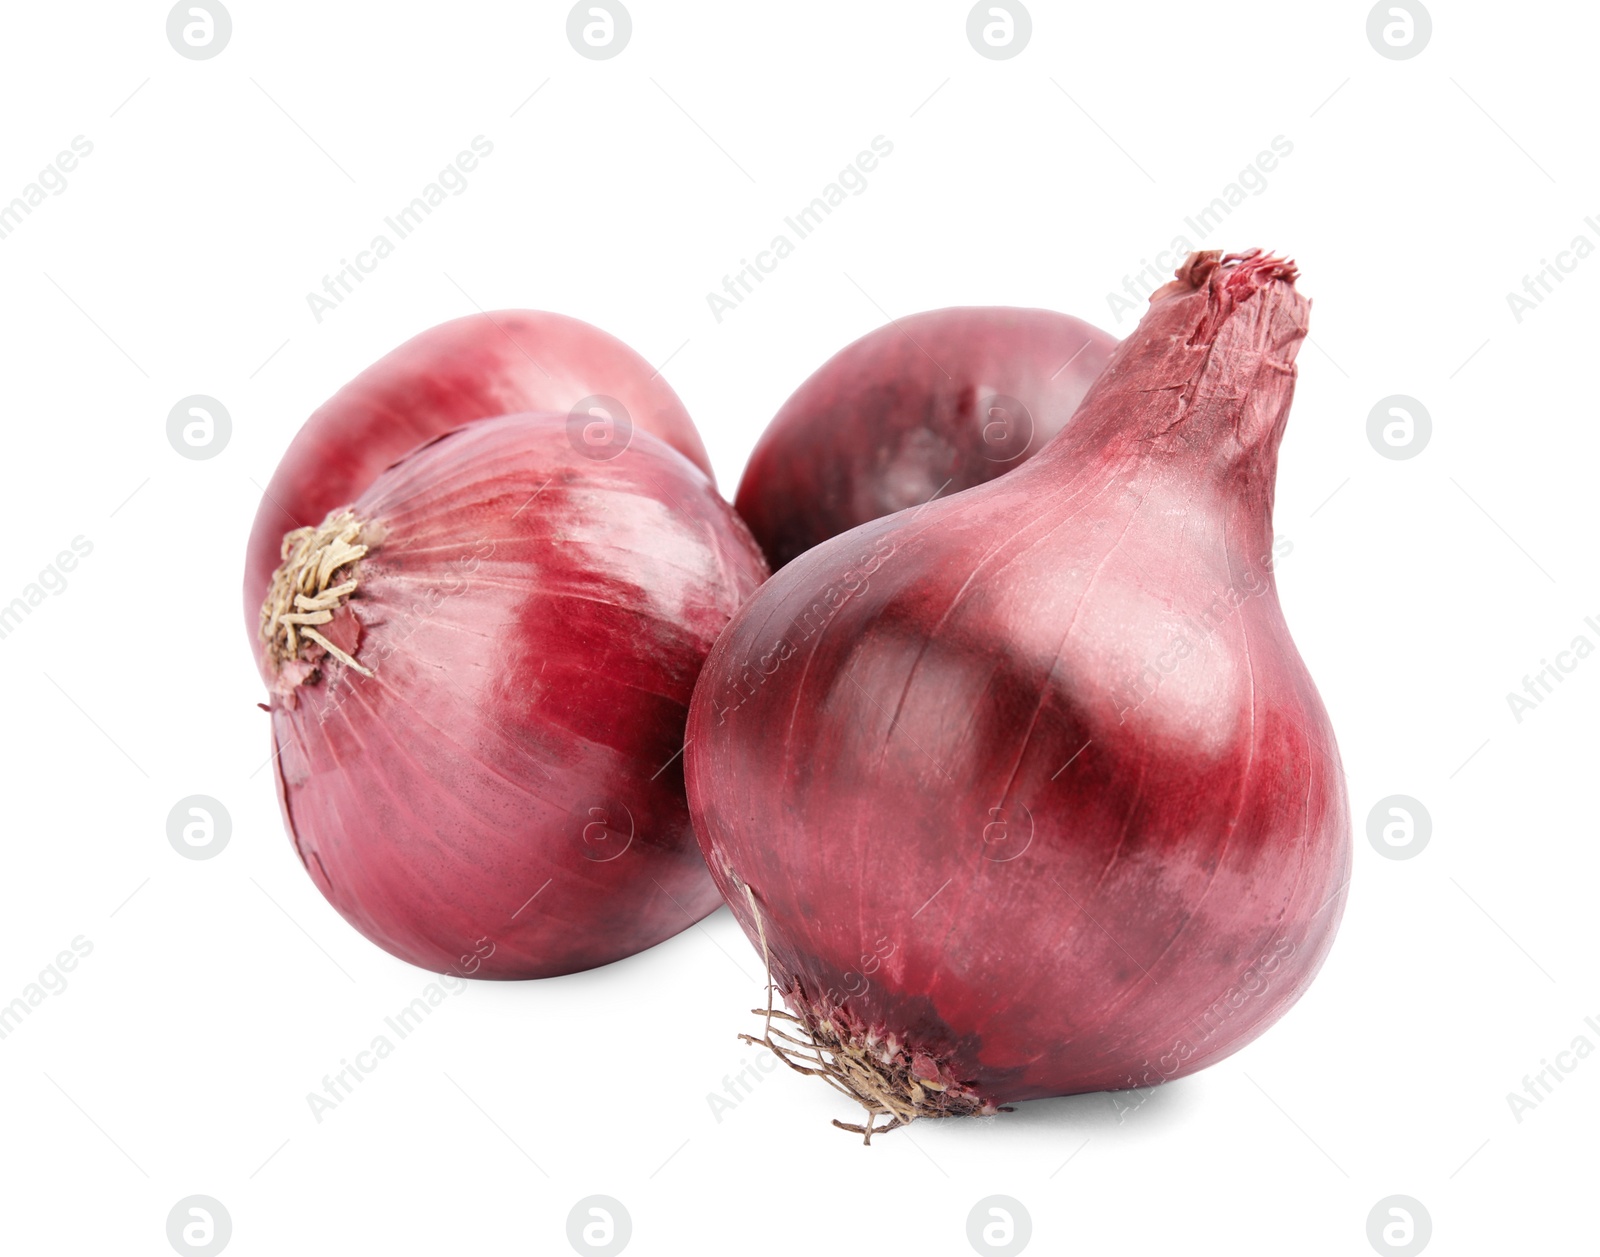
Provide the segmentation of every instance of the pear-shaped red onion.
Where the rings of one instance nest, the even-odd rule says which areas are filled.
[[[955,307],[912,314],[865,335],[834,355],[793,393],[763,433],[742,476],[735,504],[776,570],[810,547],[860,524],[988,481],[1019,466],[1060,431],[1108,360],[1116,338],[1071,316],[1049,310],[1001,307]]]
[[[275,684],[271,713],[280,801],[297,853],[324,896],[362,933],[402,959],[438,971],[494,979],[566,974],[625,957],[687,928],[719,903],[690,828],[679,759],[691,689],[710,644],[766,572],[753,539],[699,468],[642,431],[610,458],[591,458],[569,443],[565,416],[516,415],[475,422],[417,449],[381,475],[353,504],[288,537],[263,618],[264,663]]]
[[[663,439],[710,476],[711,466],[696,429],[674,391],[649,363],[620,340],[578,319],[545,311],[505,310],[462,317],[421,332],[361,372],[311,415],[290,445],[262,496],[247,550],[244,595],[246,626],[254,642],[258,614],[287,532],[319,523],[329,511],[354,501],[384,469],[419,444],[477,419],[519,412],[579,413],[573,425],[576,439],[620,449],[634,427]]]
[[[1273,478],[1310,304],[1295,291],[1293,264],[1265,255],[1195,254],[1161,291],[1060,436],[1025,466],[982,487],[862,526],[800,556],[759,590],[718,640],[698,683],[690,716],[687,781],[692,812],[713,875],[795,1017],[762,1036],[795,1064],[824,1074],[862,1100],[881,1131],[920,1116],[990,1112],[1010,1101],[1154,1083],[1195,1071],[1235,1051],[1284,1015],[1323,964],[1342,911],[1350,858],[1345,784],[1328,717],[1284,623],[1273,578]]]

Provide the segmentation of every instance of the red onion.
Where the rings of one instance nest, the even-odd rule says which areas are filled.
[[[296,850],[324,896],[360,931],[395,955],[426,968],[494,979],[568,974],[629,955],[683,930],[718,905],[687,817],[679,756],[692,684],[715,637],[766,572],[753,540],[701,471],[667,445],[636,431],[627,448],[609,459],[589,458],[568,441],[566,416],[517,415],[476,422],[421,447],[379,476],[355,503],[288,537],[262,618],[280,801]]]
[[[575,439],[613,448],[624,446],[633,427],[658,436],[710,475],[711,467],[698,434],[677,396],[648,362],[616,338],[582,321],[554,313],[512,310],[462,317],[421,333],[371,365],[314,412],[291,443],[263,496],[248,545],[244,590],[246,624],[254,642],[258,616],[286,531],[320,522],[329,511],[352,502],[388,465],[421,443],[476,419],[526,411],[580,412],[573,422]]]
[[[762,1037],[792,1064],[825,1075],[868,1107],[865,1135],[923,1116],[987,1113],[1011,1101],[1154,1083],[1198,1070],[1247,1044],[1295,1003],[1322,964],[1341,914],[1350,858],[1346,793],[1329,719],[1283,622],[1272,573],[1273,477],[1310,304],[1293,289],[1294,265],[1260,254],[1196,253],[1161,291],[1062,434],[1025,466],[980,488],[860,527],[803,555],[768,582],[734,618],[709,657],[690,708],[687,780],[691,809],[713,875],[748,936],[761,947],[794,1020]]]
[[[834,535],[887,514],[992,480],[1042,448],[1067,422],[1108,359],[1116,338],[1070,316],[1047,310],[960,306],[914,314],[865,335],[836,354],[800,386],[765,430],[743,475],[735,503],[775,569]]]

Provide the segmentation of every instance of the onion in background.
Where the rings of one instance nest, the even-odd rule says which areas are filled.
[[[837,353],[797,389],[762,434],[742,477],[735,503],[775,570],[821,542],[860,524],[991,480],[1019,466],[1065,426],[1117,343],[1113,337],[1069,315],[1034,308],[956,307],[913,314],[869,333]]]
[[[711,467],[699,436],[676,394],[647,361],[612,335],[579,320],[549,312],[514,310],[467,316],[441,324],[412,338],[360,373],[311,415],[290,445],[266,489],[249,540],[243,593],[247,628],[254,641],[258,614],[287,532],[319,523],[329,511],[353,502],[386,467],[423,442],[475,420],[512,413],[537,411],[572,415],[579,426],[594,418],[622,429],[621,435],[602,434],[602,444],[626,444],[626,432],[635,428],[661,438],[711,477]]]

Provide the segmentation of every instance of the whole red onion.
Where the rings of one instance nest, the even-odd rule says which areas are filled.
[[[1040,450],[1067,422],[1108,359],[1116,338],[1070,316],[1048,310],[999,307],[956,307],[913,314],[867,334],[833,356],[795,391],[762,434],[741,480],[735,503],[775,570],[818,543],[860,524],[994,479]]]
[[[297,852],[323,894],[360,932],[401,958],[426,968],[490,978],[532,978],[574,972],[629,955],[683,930],[718,904],[688,821],[679,756],[693,683],[712,641],[766,572],[753,540],[698,467],[653,437],[635,431],[627,448],[607,459],[586,456],[568,441],[566,416],[517,415],[476,422],[426,444],[380,475],[353,504],[288,537],[262,620],[280,801]]]
[[[1341,915],[1350,860],[1347,801],[1332,729],[1281,615],[1273,575],[1273,477],[1310,304],[1293,289],[1294,266],[1269,256],[1194,254],[1153,302],[1062,434],[1021,469],[966,493],[868,524],[809,551],[771,579],[735,617],[707,660],[690,709],[687,779],[691,808],[712,873],[748,936],[766,951],[773,981],[797,1020],[764,1040],[853,1093],[886,1130],[918,1116],[990,1112],[1009,1101],[1155,1083],[1200,1069],[1247,1044],[1295,1003],[1321,965]]]
[[[518,412],[578,413],[573,422],[575,439],[620,449],[633,427],[661,438],[710,475],[712,469],[698,434],[676,394],[646,360],[616,338],[580,320],[549,312],[510,310],[461,317],[418,334],[363,371],[314,412],[294,438],[267,487],[257,513],[247,551],[244,596],[247,629],[254,641],[259,610],[288,531],[320,522],[329,511],[352,502],[390,464],[421,443],[476,419]]]

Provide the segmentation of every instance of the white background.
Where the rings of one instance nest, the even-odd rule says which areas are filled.
[[[78,134],[94,151],[0,246],[5,427],[0,603],[17,596],[77,535],[94,551],[0,646],[8,856],[0,915],[0,1003],[15,997],[79,934],[94,950],[0,1047],[4,1249],[15,1252],[165,1254],[168,1210],[195,1192],[223,1202],[237,1253],[565,1253],[568,1210],[596,1192],[621,1200],[634,1222],[630,1253],[730,1253],[785,1248],[967,1254],[967,1213],[993,1193],[1021,1202],[1038,1252],[1368,1253],[1368,1211],[1394,1193],[1423,1203],[1438,1254],[1592,1250],[1600,1053],[1518,1123],[1505,1097],[1600,1018],[1593,768],[1598,658],[1518,723],[1505,700],[1595,616],[1593,362],[1600,260],[1587,260],[1519,324],[1505,298],[1600,213],[1592,124],[1593,9],[1434,3],[1432,42],[1412,60],[1379,56],[1361,4],[1044,5],[1019,57],[989,61],[967,43],[965,3],[633,4],[632,43],[608,62],[581,58],[566,39],[566,4],[234,4],[231,43],[212,61],[181,58],[167,42],[161,4],[7,5],[0,54],[0,203],[19,193]],[[664,369],[699,424],[727,494],[767,418],[826,355],[895,314],[960,303],[1054,306],[1125,334],[1105,299],[1280,134],[1294,150],[1208,243],[1292,253],[1315,307],[1279,478],[1277,528],[1295,547],[1278,571],[1287,616],[1339,731],[1356,823],[1355,871],[1341,937],[1313,990],[1275,1029],[1225,1063],[1159,1091],[1123,1121],[1106,1094],[1034,1103],[992,1120],[918,1124],[866,1148],[828,1125],[847,1105],[816,1082],[774,1074],[717,1121],[707,1097],[755,1054],[734,1040],[760,996],[758,959],[724,912],[648,953],[592,973],[529,984],[477,984],[451,999],[320,1124],[305,1100],[429,982],[346,927],[306,878],[281,830],[237,584],[258,493],[303,417],[360,368],[420,329],[478,308],[545,307],[601,324]],[[495,150],[455,196],[320,325],[305,297],[479,133]],[[894,153],[750,298],[718,324],[705,298],[879,134]],[[214,860],[184,860],[166,840],[168,810],[189,794],[213,795],[232,815],[232,841]],[[1366,437],[1368,410],[1391,393],[1416,397],[1432,415],[1432,439],[1414,459],[1381,458]],[[216,458],[182,459],[165,436],[171,405],[199,392],[227,405],[234,433]],[[1432,817],[1432,841],[1415,859],[1386,859],[1366,839],[1367,813],[1390,794],[1414,796]]]

